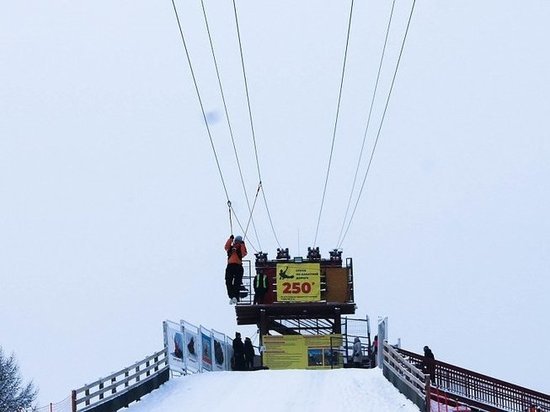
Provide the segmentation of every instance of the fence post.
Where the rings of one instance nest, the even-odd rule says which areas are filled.
[[[425,384],[425,386],[426,412],[430,412],[431,410],[431,384],[430,375],[428,374],[424,374]]]
[[[72,390],[71,395],[71,406],[72,412],[77,412],[76,401],[76,390]]]

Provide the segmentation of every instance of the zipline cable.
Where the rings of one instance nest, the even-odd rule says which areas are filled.
[[[174,0],[171,0],[173,7],[179,30],[182,42],[186,55],[193,82],[205,124],[210,141],[223,187],[230,210],[234,215],[239,226],[243,231],[244,229],[232,207],[223,175],[213,141],[211,131],[207,119],[195,74],[193,68],[190,55],[188,50],[187,45],[177,9]],[[257,252],[256,248],[248,242],[251,247]],[[231,230],[232,232],[232,222],[230,219]]]
[[[247,234],[250,223],[252,219],[253,213],[253,211],[255,207],[258,196],[259,193],[262,186],[260,181],[258,186],[252,207],[252,210],[251,208],[249,219],[245,228],[245,230],[243,234],[243,238],[246,238],[246,234]]]
[[[358,159],[353,181],[344,217],[338,239],[337,245],[338,249],[341,245],[342,236],[350,209],[360,167],[361,163],[367,136],[371,120],[374,104],[376,97],[383,64],[391,26],[396,0],[393,0],[388,23],[386,31],[384,43],[379,64],[373,93],[368,114],[368,116],[362,142],[360,153]]]
[[[373,147],[371,154],[358,196],[355,203],[353,211],[339,246],[341,246],[348,232],[355,214],[368,176],[380,135],[387,111],[392,92],[394,87],[396,78],[400,64],[409,30],[416,3],[416,0],[413,0],[406,28],[404,35],[395,69],[386,101]]]
[[[236,146],[233,130],[231,123],[222,83],[218,64],[214,47],[206,10],[204,3],[204,0],[201,0],[202,11],[207,32],[212,56],[215,68],[218,84],[226,118],[230,136],[237,165],[240,177],[242,188],[244,192],[247,205],[256,238],[256,239],[261,250],[261,244],[255,224],[252,215],[252,210],[249,199],[239,158]]]
[[[245,237],[244,233],[246,232],[245,226],[244,228],[243,226],[238,218],[238,217],[234,210],[230,207],[230,213],[232,213],[235,218],[240,229],[243,234],[243,240]],[[258,252],[258,250],[253,244],[250,240],[248,237],[247,244],[256,252]]]
[[[278,238],[274,227],[273,222],[268,205],[266,196],[262,185],[261,193],[262,191],[262,195],[268,216],[268,219],[270,223],[272,231],[273,234],[276,242],[280,249],[281,248],[282,248]]]
[[[240,33],[240,29],[237,9],[235,0],[233,0],[233,7],[240,54],[241,64],[245,88],[246,99],[253,142],[258,176],[260,182],[263,181],[261,174],[255,131],[251,107],[249,90],[245,66],[244,56],[241,37]],[[279,247],[281,247],[275,230],[265,194],[265,192],[262,185],[262,190],[261,190],[268,217],[274,237]]]
[[[226,197],[227,201],[230,201],[227,189],[215,147],[202,100],[199,90],[198,85],[192,64],[191,59],[180,20],[174,0],[171,0],[173,7],[179,30],[182,42],[184,48],[188,63],[193,82],[204,121],[217,166],[220,177]]]
[[[337,105],[336,115],[334,125],[330,153],[322,196],[321,204],[318,216],[313,246],[317,245],[317,239],[323,208],[325,200],[333,154],[340,110],[343,87],[347,58],[350,37],[353,12],[354,0],[351,0],[349,16],[348,22],[347,33],[342,69]]]
[[[255,156],[256,163],[258,176],[260,181],[262,180],[259,162],[258,152],[257,148],[255,131],[251,107],[249,90],[248,85],[247,77],[245,67],[244,56],[240,32],[240,29],[236,4],[235,0],[233,0],[234,15],[235,19],[237,35],[238,39],[242,71],[244,82],[247,105],[252,136],[254,148]]]

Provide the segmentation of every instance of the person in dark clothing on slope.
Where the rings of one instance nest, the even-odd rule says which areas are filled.
[[[240,371],[244,370],[245,365],[244,350],[244,345],[241,339],[241,335],[239,332],[235,332],[235,337],[232,344],[233,350],[233,364],[232,369],[235,371]]]
[[[241,236],[234,237],[232,234],[226,242],[224,247],[227,253],[228,258],[228,262],[225,273],[225,280],[228,296],[230,299],[230,304],[235,304],[239,301],[240,291],[244,270],[242,264],[242,260],[247,254],[247,249],[243,239]]]
[[[435,383],[435,371],[436,367],[434,354],[428,346],[424,346],[423,351],[424,349],[424,358],[422,366],[423,372],[430,375],[430,379],[432,383]]]
[[[245,369],[248,370],[252,370],[254,365],[254,361],[255,353],[254,348],[251,341],[249,337],[245,337],[244,347]]]

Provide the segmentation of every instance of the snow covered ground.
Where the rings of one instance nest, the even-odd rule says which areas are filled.
[[[394,388],[383,376],[380,369],[365,370],[361,369],[340,369],[319,371],[305,370],[266,370],[251,372],[220,372],[191,375],[173,379],[129,408],[129,412],[171,412],[179,410],[204,411],[239,410],[244,411],[261,410],[265,412],[316,411],[332,411],[397,412],[419,412],[418,408]]]

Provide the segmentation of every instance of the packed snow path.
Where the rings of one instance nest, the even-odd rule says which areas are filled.
[[[315,411],[348,412],[352,411],[375,412],[419,412],[418,408],[394,388],[383,376],[379,369],[368,370],[362,369],[338,369],[336,370],[285,370],[242,372],[216,372],[191,375],[173,379],[129,408],[129,412],[172,412],[181,410],[192,411],[226,411],[230,410],[274,412]]]

